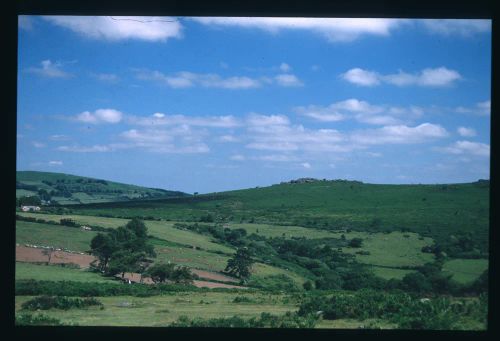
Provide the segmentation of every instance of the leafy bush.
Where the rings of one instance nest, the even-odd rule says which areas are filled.
[[[403,329],[429,329],[436,330],[457,329],[461,328],[461,324],[464,319],[472,319],[481,323],[485,324],[487,319],[487,296],[481,296],[479,302],[469,302],[465,300],[452,300],[446,297],[441,297],[430,299],[424,299],[402,292],[388,292],[369,290],[361,290],[357,292],[348,293],[344,292],[335,293],[331,296],[318,295],[310,297],[301,304],[298,313],[299,317],[321,312],[324,319],[332,319],[353,318],[361,320],[374,318],[383,319],[396,324]]]
[[[190,319],[186,316],[182,316],[175,322],[169,325],[172,327],[206,327],[229,328],[314,328],[319,318],[314,315],[300,316],[295,313],[288,312],[281,316],[272,315],[268,313],[263,313],[257,318],[251,318],[246,320],[238,316],[234,316],[227,318],[222,318],[202,319],[198,318],[194,319]]]
[[[56,326],[63,325],[60,320],[46,316],[47,315],[39,314],[35,315],[27,313],[22,313],[20,314],[16,314],[15,321],[16,325],[24,326],[28,325],[41,326]]]
[[[64,281],[47,281],[25,280],[17,280],[15,286],[15,295],[24,296],[34,296],[38,295],[61,296],[86,297],[96,296],[97,297],[126,295],[146,297],[160,295],[163,293],[179,292],[208,291],[208,290],[215,291],[229,292],[238,291],[235,289],[204,289],[189,285],[168,284],[146,285],[136,284],[138,285],[131,285],[119,283],[98,283],[86,282]]]
[[[102,306],[102,303],[98,300],[94,298],[86,298],[82,299],[78,298],[72,298],[52,296],[45,296],[36,297],[22,304],[22,309],[34,311],[37,310],[47,310],[52,308],[66,310],[73,308],[85,308],[91,306]]]
[[[247,282],[248,286],[256,287],[262,289],[269,291],[297,291],[301,290],[293,280],[289,277],[283,274],[276,275],[272,275],[261,278],[252,278]]]

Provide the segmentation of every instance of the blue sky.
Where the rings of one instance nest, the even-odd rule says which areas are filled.
[[[489,178],[490,126],[491,20],[322,19],[302,18],[209,18],[20,16],[19,21],[17,169],[62,172],[146,186],[201,193],[268,185],[300,177],[359,180],[370,183],[454,183]]]

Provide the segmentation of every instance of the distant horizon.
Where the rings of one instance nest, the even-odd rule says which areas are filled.
[[[267,187],[283,183],[287,183],[294,180],[311,178],[311,177],[302,177],[285,180],[277,183],[259,185],[255,186],[245,187],[208,192],[204,192],[196,191],[190,192],[180,189],[176,189],[161,187],[154,187],[133,183],[128,183],[106,178],[76,174],[59,172],[31,170],[16,170],[16,172],[35,172],[48,173],[61,174],[82,177],[90,178],[98,180],[102,180],[129,185],[137,186],[147,188],[182,192],[188,194],[192,194],[196,192],[201,195],[204,194],[218,193],[223,192],[240,190],[251,189],[262,187]],[[482,180],[490,181],[490,178],[485,178],[477,179],[473,181],[463,182],[437,183],[377,183],[367,182],[357,179],[325,178],[312,178],[313,179],[319,181],[341,181],[360,182],[364,184],[381,185],[443,185],[466,184],[473,183]]]
[[[463,19],[295,18],[46,16],[18,16],[17,164],[21,169],[77,174],[147,187],[207,193],[264,186],[303,177],[356,180],[374,184],[423,184],[467,183],[490,178],[491,80],[491,20]]]

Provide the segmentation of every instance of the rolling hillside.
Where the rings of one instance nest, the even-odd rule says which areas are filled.
[[[327,181],[320,181],[284,183],[266,187],[216,193],[180,198],[170,198],[145,202],[137,201],[83,205],[74,205],[74,210],[82,214],[128,217],[138,216],[183,221],[201,221],[208,220],[238,223],[270,223],[274,225],[289,225],[318,228],[328,230],[351,229],[370,232],[411,231],[433,238],[445,244],[456,234],[470,234],[476,243],[476,247],[484,252],[488,247],[489,205],[489,181],[483,180],[473,183],[425,185],[382,185],[340,180]]]
[[[160,189],[148,188],[91,178],[60,173],[41,172],[33,171],[18,171],[16,174],[16,197],[30,196],[37,195],[43,199],[52,203],[65,205],[124,201],[135,200],[139,200],[188,196],[188,194],[177,191],[171,191]]]

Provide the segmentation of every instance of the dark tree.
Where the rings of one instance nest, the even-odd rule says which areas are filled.
[[[244,247],[238,249],[234,257],[228,260],[227,265],[224,271],[231,275],[235,276],[244,280],[250,276],[250,269],[253,262],[248,248]]]
[[[362,241],[364,241],[360,238],[354,238],[350,240],[348,245],[351,247],[356,248],[358,248],[362,246]]]
[[[115,240],[108,234],[98,233],[91,241],[91,247],[92,253],[98,257],[99,261],[99,267],[101,271],[106,270],[109,261],[114,252],[118,250],[118,246]]]
[[[164,280],[171,278],[175,268],[175,265],[170,263],[167,264],[163,263],[158,263],[160,264],[155,264],[148,268],[144,274],[145,276],[149,276],[156,283],[161,283],[166,281]]]

